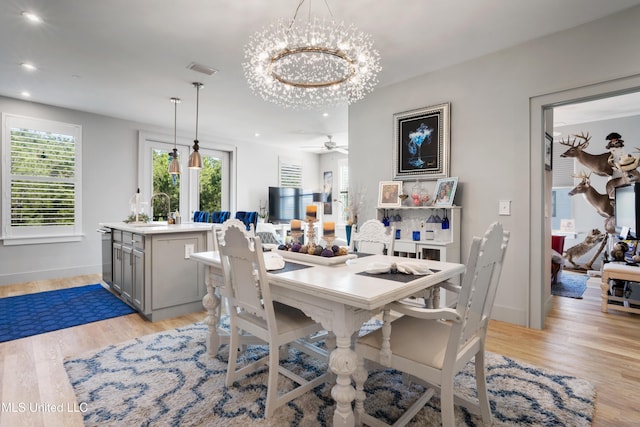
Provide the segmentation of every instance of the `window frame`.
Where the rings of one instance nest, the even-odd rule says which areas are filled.
[[[1,208],[2,216],[2,229],[0,237],[5,245],[18,245],[69,242],[79,241],[83,238],[82,218],[82,126],[80,125],[51,120],[8,113],[2,113],[2,190],[4,195]],[[11,185],[13,178],[11,171],[12,154],[11,149],[11,130],[15,127],[74,136],[74,177],[71,181],[74,185],[74,220],[73,225],[21,227],[11,226]]]
[[[177,139],[176,144],[181,173],[180,186],[180,203],[179,210],[184,222],[192,221],[194,212],[198,210],[200,189],[199,180],[200,170],[188,169],[188,161],[190,150],[190,141],[183,139]],[[142,200],[148,202],[152,196],[153,174],[152,166],[153,162],[151,153],[153,149],[172,151],[174,147],[172,136],[140,131],[138,145],[138,179]],[[212,156],[221,158],[223,163],[223,170],[227,171],[222,176],[222,196],[221,204],[224,208],[230,206],[231,197],[230,186],[232,175],[232,166],[231,161],[233,148],[221,144],[218,149],[206,148],[200,140],[200,150],[201,156]],[[174,212],[176,207],[171,206]]]

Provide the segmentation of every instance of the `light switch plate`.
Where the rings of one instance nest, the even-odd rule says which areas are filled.
[[[511,214],[511,201],[509,200],[500,200],[499,203],[499,215],[503,215],[507,216]]]
[[[184,258],[187,259],[189,259],[191,254],[195,252],[195,248],[193,244],[186,244],[185,247],[185,254]]]

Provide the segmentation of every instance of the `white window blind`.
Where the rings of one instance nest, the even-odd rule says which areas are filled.
[[[5,114],[3,120],[3,193],[9,197],[3,198],[3,227],[5,244],[18,244],[76,240],[81,233],[80,214],[80,187],[81,183],[79,162],[81,126]]]
[[[281,187],[285,187],[302,188],[302,165],[300,161],[293,160],[280,158],[279,161],[279,184]]]

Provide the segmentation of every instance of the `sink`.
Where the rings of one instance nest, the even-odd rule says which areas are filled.
[[[157,222],[137,223],[128,223],[127,225],[129,226],[138,228],[139,227],[152,227],[167,226],[167,222],[163,221],[159,221]]]

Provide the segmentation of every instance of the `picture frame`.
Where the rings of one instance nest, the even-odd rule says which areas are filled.
[[[449,157],[450,147],[450,102],[394,114],[394,179],[410,178],[415,179],[436,179],[448,177],[450,161]]]
[[[401,206],[401,201],[400,196],[402,193],[402,181],[381,181],[379,185],[378,208],[392,208]]]
[[[544,158],[545,171],[552,171],[553,151],[553,136],[545,132]]]
[[[436,185],[433,198],[433,206],[452,206],[453,204],[458,183],[458,177],[450,177],[438,179]]]

